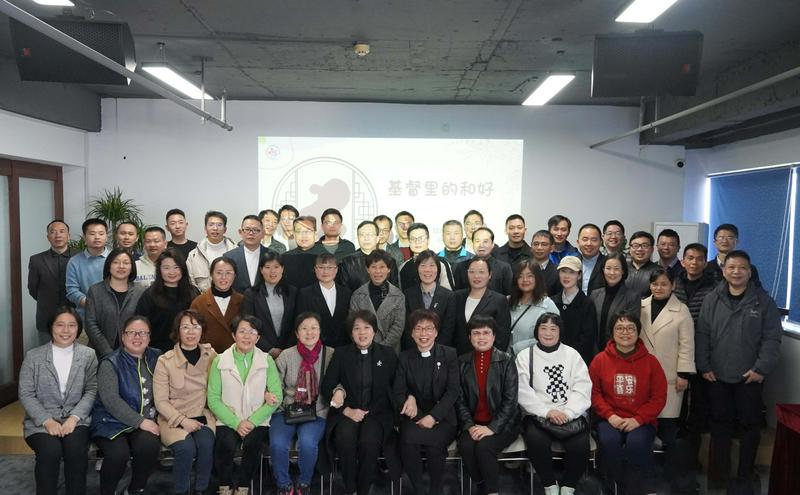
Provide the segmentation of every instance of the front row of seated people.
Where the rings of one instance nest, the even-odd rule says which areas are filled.
[[[368,494],[379,457],[385,457],[391,475],[398,478],[402,464],[415,493],[423,493],[423,471],[430,477],[430,493],[440,493],[449,444],[456,441],[467,472],[482,493],[498,493],[498,454],[522,434],[530,459],[548,495],[571,494],[587,469],[591,431],[595,429],[604,483],[624,487],[627,493],[654,493],[652,446],[656,431],[667,446],[675,443],[676,420],[689,374],[694,374],[693,329],[687,307],[676,300],[667,273],[656,269],[649,279],[652,296],[641,301],[640,316],[624,309],[610,313],[602,302],[600,319],[608,319],[608,341],[587,367],[581,352],[563,342],[570,331],[562,317],[548,308],[539,310],[532,335],[512,338],[520,348],[512,348],[509,333],[492,317],[479,313],[455,325],[469,348],[459,356],[453,348],[436,343],[440,331],[446,324],[434,309],[413,309],[407,322],[412,342],[398,355],[395,346],[380,343],[393,324],[380,310],[393,293],[380,288],[386,274],[377,272],[360,303],[352,302],[346,326],[352,342],[335,348],[324,345],[322,319],[314,312],[301,312],[294,321],[294,344],[273,357],[260,346],[265,325],[282,324],[245,314],[234,319],[229,329],[231,345],[218,355],[211,345],[203,342],[210,325],[198,309],[179,309],[170,328],[173,347],[163,354],[151,346],[151,322],[140,314],[127,317],[118,334],[119,347],[104,356],[98,367],[95,351],[75,341],[84,327],[75,309],[61,307],[50,319],[51,342],[28,352],[20,372],[19,396],[26,413],[23,434],[36,455],[36,493],[55,494],[62,458],[67,495],[86,493],[87,447],[93,441],[104,454],[100,475],[101,495],[114,494],[130,461],[132,473],[127,493],[143,493],[164,445],[172,449],[175,493],[206,493],[214,467],[221,494],[247,495],[267,442],[273,472],[280,494],[307,494],[315,470],[329,473],[332,462],[338,462],[346,493]],[[231,266],[221,260],[212,264],[212,280],[218,295],[230,287]],[[550,448],[557,439],[565,452],[564,474],[558,486]],[[517,300],[536,301],[524,283],[532,269],[520,264]],[[471,290],[481,290],[486,263],[472,264]],[[289,453],[296,444],[299,475],[293,482],[289,468]],[[708,357],[698,355],[698,370],[708,370]],[[678,473],[680,466],[668,458],[667,469]],[[608,287],[613,287],[615,270],[607,270]],[[241,447],[240,466],[234,470],[234,458]],[[708,339],[708,330],[701,325],[699,336]],[[703,376],[714,384],[714,373]]]

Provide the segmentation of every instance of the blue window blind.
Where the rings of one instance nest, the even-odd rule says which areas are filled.
[[[780,168],[720,176],[711,178],[711,189],[709,246],[713,248],[713,229],[723,223],[731,223],[737,226],[739,231],[739,239],[738,248],[747,251],[758,270],[760,279],[764,288],[775,300],[779,307],[785,307],[788,279],[788,261],[790,240],[791,184],[792,168]],[[800,287],[794,285],[794,291],[799,291]],[[709,255],[716,256],[715,252]]]

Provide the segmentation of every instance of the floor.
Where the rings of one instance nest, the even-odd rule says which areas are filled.
[[[35,493],[33,455],[21,435],[21,424],[24,413],[19,403],[14,403],[0,409],[0,489],[0,493]],[[530,479],[525,466],[511,469],[504,465],[501,471],[500,493],[505,494],[529,494]],[[764,429],[762,435],[761,447],[757,460],[757,472],[761,480],[761,494],[766,495],[768,486],[769,465],[774,437],[774,429]],[[171,472],[168,467],[162,467],[153,474],[148,485],[148,494],[172,494],[173,487]],[[459,494],[458,467],[454,464],[450,464],[446,480],[447,491],[454,495]],[[579,487],[582,493],[591,494],[600,493],[598,479],[590,474]],[[94,494],[99,493],[99,475],[92,464],[87,479],[87,493]],[[372,495],[393,495],[389,481],[382,480],[372,489]],[[725,495],[725,490],[716,490],[708,491],[705,477],[701,474],[698,478],[701,494],[716,495]],[[664,483],[657,493],[662,494],[669,494],[668,483]],[[334,495],[343,494],[343,486],[334,484]],[[539,495],[543,493],[537,480],[533,494]],[[121,489],[126,486],[129,474],[120,483]],[[265,487],[263,493],[274,493],[272,487]],[[318,481],[314,486],[314,493],[320,493]],[[701,456],[706,456],[705,445],[701,450]],[[264,482],[268,483],[270,476],[267,471]],[[410,493],[409,487],[405,486],[403,492]],[[465,482],[464,493],[470,493]]]

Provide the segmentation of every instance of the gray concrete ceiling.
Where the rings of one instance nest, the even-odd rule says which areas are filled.
[[[712,85],[717,75],[761,53],[768,53],[797,40],[800,23],[800,3],[796,0],[680,0],[651,26],[617,24],[613,20],[628,0],[289,0],[73,0],[78,5],[72,13],[90,18],[128,22],[134,35],[138,62],[158,61],[157,42],[165,42],[168,62],[189,75],[199,69],[198,55],[214,59],[206,64],[206,81],[209,92],[218,95],[224,88],[232,99],[261,99],[427,103],[519,104],[544,76],[553,71],[575,71],[578,79],[552,101],[556,104],[593,104],[638,105],[638,99],[614,98],[592,99],[589,94],[594,38],[595,34],[630,32],[647,27],[669,31],[698,30],[705,35],[700,77],[701,85]],[[129,87],[89,86],[91,90],[105,97],[152,97],[151,93],[135,84]],[[37,6],[29,0],[12,0],[14,4],[40,17],[59,15],[59,8]],[[0,58],[12,58],[7,21],[0,22]],[[356,40],[368,41],[372,48],[368,57],[358,58],[351,49]]]

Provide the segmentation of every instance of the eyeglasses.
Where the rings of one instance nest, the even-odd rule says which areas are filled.
[[[616,332],[620,334],[631,334],[636,333],[637,329],[635,325],[632,325],[628,326],[616,326],[612,329]]]
[[[534,280],[535,278],[535,276],[531,273],[524,273],[526,274],[521,274],[519,277],[520,280]]]
[[[180,325],[179,329],[182,331],[186,332],[195,331],[200,331],[202,330],[202,326],[198,324],[190,325],[192,324],[183,324],[185,325]]]
[[[417,332],[424,333],[432,333],[436,331],[436,327],[432,325],[422,326],[419,325],[415,326],[413,330]]]
[[[426,241],[428,237],[427,235],[420,235],[422,236],[409,237],[409,242],[420,243]]]
[[[258,335],[259,331],[253,328],[238,328],[236,332],[239,334],[246,335]]]
[[[240,229],[245,233],[250,234],[254,234],[261,233],[262,229],[261,228],[251,227],[247,227]]]
[[[235,272],[231,270],[228,270],[224,271],[214,271],[213,274],[219,277],[231,277],[235,275]]]
[[[224,223],[220,222],[210,222],[205,225],[209,228],[224,228]]]
[[[379,233],[384,234],[391,232],[391,229],[389,228],[385,228],[383,229],[379,229]]]
[[[141,338],[150,336],[150,331],[144,330],[127,330],[123,332],[126,336],[131,337],[137,337]]]
[[[652,245],[648,243],[632,243],[631,245],[630,243],[630,248],[634,250],[643,249],[648,249],[652,247]]]

